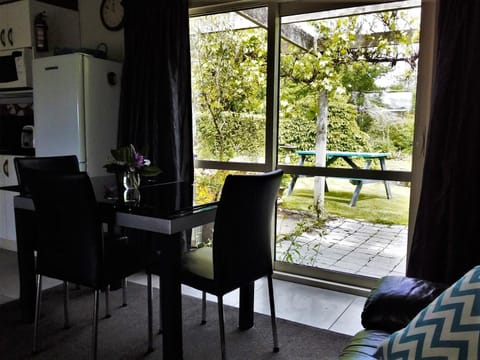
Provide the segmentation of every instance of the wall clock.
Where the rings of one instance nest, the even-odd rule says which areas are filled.
[[[118,31],[123,27],[124,23],[124,8],[121,0],[102,0],[100,8],[100,17],[103,25],[109,30],[114,31]]]

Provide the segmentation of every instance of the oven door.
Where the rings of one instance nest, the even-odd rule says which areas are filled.
[[[0,116],[0,154],[11,154],[17,152],[20,146],[16,143],[20,143],[16,138],[19,134],[18,130],[18,126],[19,122],[15,121],[18,120],[13,116],[4,114]]]
[[[22,146],[23,134],[23,129],[31,126],[33,130],[33,107],[31,103],[27,104],[0,104],[0,155],[34,155],[35,152],[33,146],[27,147]]]

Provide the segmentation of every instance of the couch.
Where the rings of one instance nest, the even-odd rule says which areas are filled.
[[[409,277],[399,276],[387,276],[382,278],[374,289],[373,289],[368,297],[361,315],[363,329],[355,335],[344,349],[339,358],[342,360],[359,360],[376,359],[374,355],[381,344],[386,339],[394,332],[403,328],[413,320],[417,314],[448,288],[447,284],[434,283],[429,281]]]

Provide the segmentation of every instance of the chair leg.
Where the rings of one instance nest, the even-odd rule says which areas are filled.
[[[110,308],[109,294],[110,292],[110,285],[106,285],[108,286],[105,289],[105,318],[109,318],[111,317]]]
[[[223,309],[223,297],[221,296],[217,296],[218,307],[219,325],[220,331],[221,351],[221,356],[222,360],[226,360],[226,356],[225,337],[224,314]]]
[[[276,318],[274,299],[273,284],[272,277],[270,274],[268,277],[268,283],[269,299],[270,305],[271,321],[273,337],[273,344],[274,342],[273,352],[279,352],[278,335],[277,331]]]
[[[92,350],[91,348],[92,354],[92,359],[96,360],[97,358],[98,336],[98,323],[99,301],[100,291],[99,289],[95,289],[94,294],[93,314],[92,337]]]
[[[36,295],[35,307],[34,324],[33,345],[33,350],[32,348],[33,353],[37,353],[38,326],[40,313],[41,305],[41,293],[42,281],[42,277],[40,274],[36,274],[36,286],[37,284]]]
[[[160,276],[158,277],[159,283],[159,298],[158,296],[159,302],[159,327],[158,334],[162,334],[163,332],[163,326],[162,313],[162,309],[161,290],[161,280]]]
[[[202,291],[202,314],[201,325],[205,325],[206,323],[206,292],[204,291]]]
[[[64,328],[67,329],[68,329],[70,325],[69,324],[69,283],[66,281],[63,282],[64,288]]]
[[[152,308],[152,278],[151,273],[147,273],[147,297],[148,319],[148,346],[147,353],[149,353],[153,351],[153,322],[152,317],[153,319]]]
[[[123,307],[127,306],[127,278],[123,278],[122,281],[122,297],[123,301],[122,305]]]

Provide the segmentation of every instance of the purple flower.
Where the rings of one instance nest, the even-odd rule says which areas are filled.
[[[115,173],[127,171],[134,171],[139,173],[144,176],[153,176],[157,175],[162,172],[158,167],[152,166],[150,160],[146,159],[141,153],[137,152],[133,145],[131,143],[130,145],[111,150],[112,161],[104,166],[107,170],[107,172],[111,172]]]
[[[145,160],[143,155],[137,152],[134,152],[134,167],[140,169],[145,166]]]

